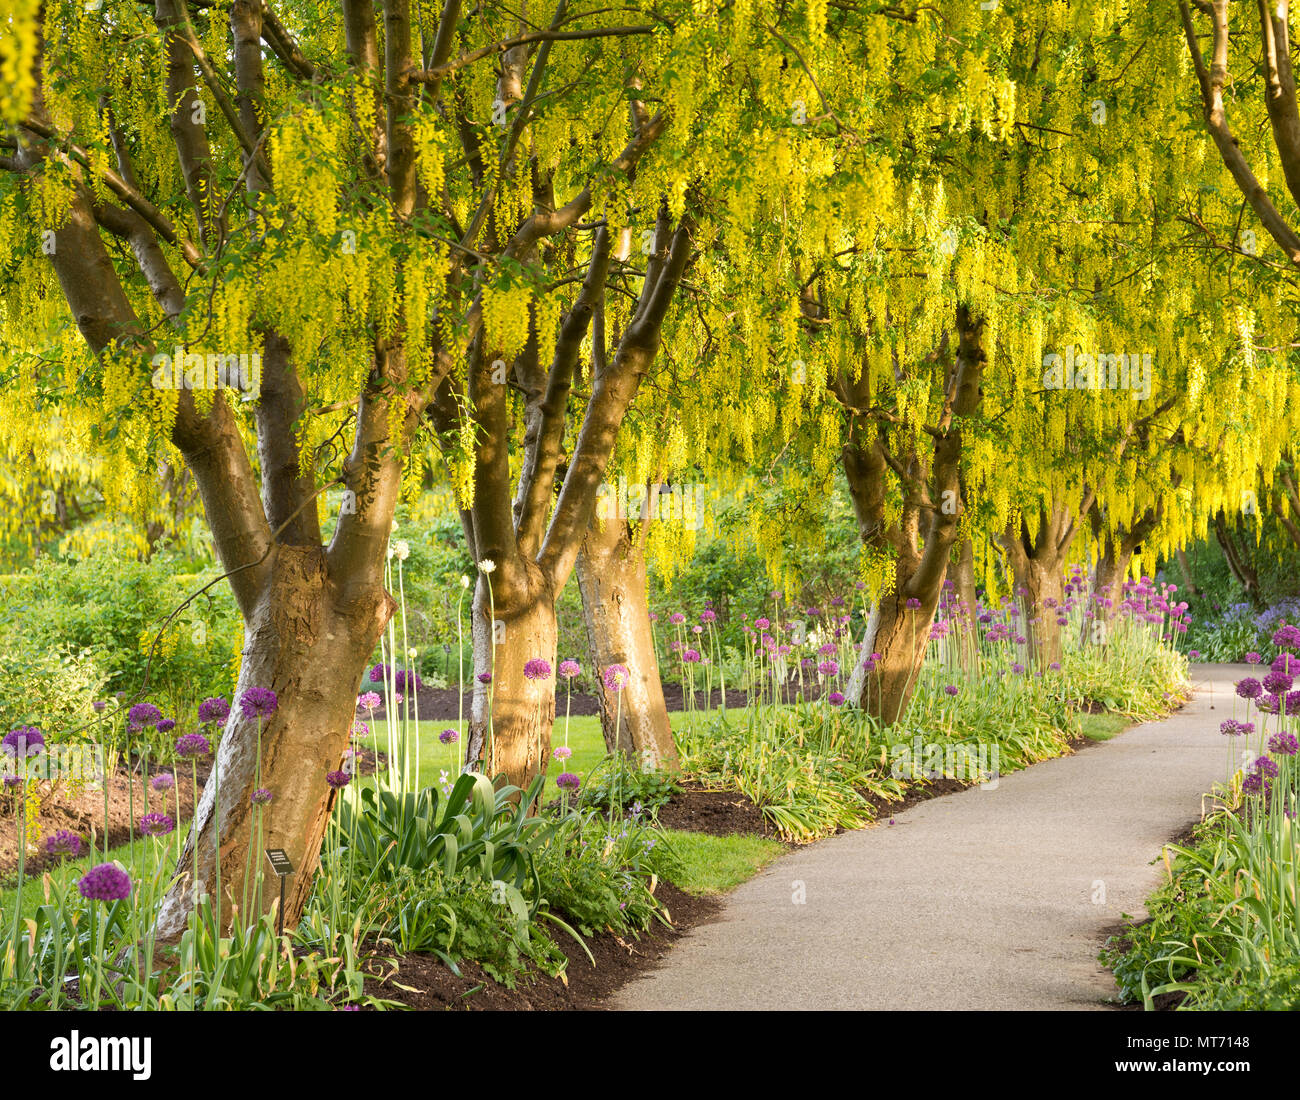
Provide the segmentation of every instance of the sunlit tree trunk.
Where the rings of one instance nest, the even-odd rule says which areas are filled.
[[[677,771],[678,763],[654,648],[647,597],[646,563],[642,541],[634,538],[624,518],[612,516],[592,522],[576,564],[588,640],[588,659],[597,684],[606,749],[633,757],[644,767]],[[601,678],[601,671],[615,663],[627,667],[631,677],[621,693],[607,689]]]

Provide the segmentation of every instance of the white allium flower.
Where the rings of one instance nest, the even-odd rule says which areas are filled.
[[[464,590],[469,588],[470,581],[468,576],[462,575],[460,579],[461,586]]]
[[[399,561],[405,561],[409,556],[410,549],[409,544],[406,540],[398,540],[394,545],[395,554]]]
[[[478,563],[478,567],[484,574],[490,574],[496,570],[496,563],[491,559],[484,559]]]

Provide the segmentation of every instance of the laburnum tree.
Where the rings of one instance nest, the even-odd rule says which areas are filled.
[[[205,790],[158,931],[174,937],[215,880],[240,881],[251,828],[249,796],[257,774],[276,796],[265,839],[307,872],[314,866],[333,797],[324,778],[343,758],[361,674],[395,605],[382,583],[394,508],[416,467],[403,460],[423,431],[454,430],[449,452],[476,559],[487,562],[475,598],[475,639],[499,709],[487,758],[518,783],[545,765],[550,703],[523,673],[524,658],[555,659],[545,610],[576,558],[620,420],[655,355],[659,329],[687,264],[700,267],[718,215],[790,180],[754,171],[790,126],[790,102],[814,98],[812,79],[782,43],[825,36],[817,14],[770,5],[577,6],[561,0],[519,13],[504,5],[410,7],[408,1],[308,3],[47,0],[13,5],[4,31],[0,206],[5,347],[34,355],[21,387],[34,415],[60,414],[67,439],[105,459],[106,496],[143,499],[160,457],[189,469],[246,629],[235,704],[223,731],[213,781]],[[565,397],[596,298],[608,295],[605,356],[582,403]],[[508,414],[518,391],[536,441],[514,450]],[[273,715],[245,713],[238,701],[254,686],[277,693]],[[312,883],[309,872],[293,878],[284,916],[293,923]],[[616,260],[626,232],[653,245],[635,263]],[[561,470],[556,430],[570,451]]]

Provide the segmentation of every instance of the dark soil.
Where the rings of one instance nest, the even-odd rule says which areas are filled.
[[[658,924],[636,938],[607,933],[585,939],[596,965],[575,945],[571,948],[559,940],[570,960],[563,979],[540,975],[530,980],[522,979],[513,991],[486,975],[475,962],[459,962],[459,978],[438,957],[416,953],[402,957],[397,971],[383,964],[383,976],[366,980],[366,993],[420,1010],[604,1010],[610,996],[635,977],[657,967],[673,944],[690,928],[711,918],[722,904],[717,899],[694,897],[663,881],[656,892],[669,911],[671,928]]]
[[[80,835],[86,852],[91,846],[102,849],[104,842],[105,820],[104,792],[97,784],[73,798],[66,785],[62,784],[51,793],[43,794],[38,820],[40,837],[34,849],[27,852],[24,873],[37,873],[62,857],[46,855],[43,840],[62,829]],[[127,842],[131,834],[131,788],[124,770],[119,769],[109,780],[108,843],[110,847]],[[148,791],[148,811],[164,813],[181,822],[189,818],[193,804],[193,782],[190,776],[180,772],[174,789],[163,792]],[[0,818],[5,824],[0,830],[0,881],[12,878],[17,868],[17,834],[14,826],[15,798],[7,795],[0,802]],[[146,813],[145,794],[148,780],[138,774],[134,776],[134,810],[136,821]],[[207,775],[199,774],[200,792]],[[150,778],[162,770],[151,768]],[[179,818],[177,807],[178,793],[180,802]]]
[[[658,809],[658,822],[662,827],[690,831],[696,831],[716,836],[739,834],[755,834],[775,837],[776,833],[758,806],[740,792],[707,790],[696,785],[686,784],[670,800]]]

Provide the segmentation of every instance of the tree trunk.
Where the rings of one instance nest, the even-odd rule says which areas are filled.
[[[1239,547],[1232,531],[1228,526],[1221,511],[1214,519],[1214,529],[1232,574],[1244,588],[1248,600],[1257,608],[1262,607],[1263,603],[1258,577],[1247,540],[1243,539]]]
[[[963,542],[956,566],[953,570],[954,592],[956,597],[955,612],[955,627],[960,639],[958,646],[960,658],[966,667],[972,667],[978,655],[979,637],[976,619],[978,602],[974,570],[974,554],[972,541],[968,539]]]
[[[893,590],[877,599],[872,609],[862,647],[862,658],[856,664],[849,680],[848,695],[864,710],[885,725],[894,724],[905,711],[920,672],[928,644],[941,585],[936,585],[921,601],[920,608],[908,609],[906,604],[911,595],[896,584]]]
[[[324,551],[318,547],[277,546],[268,586],[249,617],[235,702],[221,739],[214,770],[203,790],[196,817],[177,867],[178,879],[163,900],[156,931],[164,941],[179,938],[194,907],[194,852],[197,844],[199,892],[216,897],[217,865],[214,839],[220,835],[221,917],[224,928],[241,900],[254,818],[249,798],[258,785],[273,792],[261,838],[254,838],[249,884],[266,848],[284,848],[296,869],[286,892],[284,920],[286,929],[295,925],[309,895],[334,794],[325,781],[326,773],[340,768],[355,715],[356,693],[366,664],[394,608],[394,601],[380,588],[345,602],[327,574]],[[260,731],[261,767],[258,775],[259,720],[244,719],[237,701],[252,687],[271,688],[278,697],[278,708]],[[264,890],[266,912],[278,898],[275,890]],[[215,809],[219,778],[220,809]]]
[[[632,541],[626,521],[614,517],[594,521],[587,534],[576,566],[588,638],[588,658],[597,681],[603,733],[608,751],[634,756],[644,768],[677,771],[679,766],[653,644],[646,590],[646,564],[642,546]],[[600,678],[603,670],[614,663],[628,667],[630,680],[620,693],[607,690]]]
[[[557,629],[553,593],[536,566],[529,566],[530,581],[525,599],[502,606],[489,597],[488,575],[480,573],[474,600],[473,629],[474,665],[476,678],[466,750],[466,766],[522,788],[547,769],[551,748],[551,733],[555,711]],[[528,679],[524,670],[528,662],[537,659],[546,661],[551,671],[542,679]],[[487,672],[492,679],[485,683],[480,677]]]
[[[1062,556],[1045,554],[1041,557],[1026,558],[1022,568],[1014,570],[1020,602],[1022,620],[1021,629],[1026,639],[1031,661],[1040,670],[1060,662],[1062,653],[1061,626],[1058,621],[1064,597],[1064,585],[1062,573],[1064,560]]]

